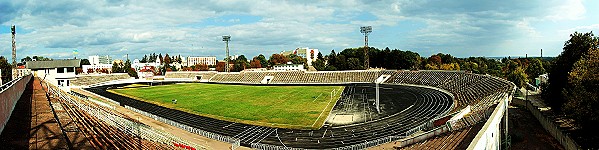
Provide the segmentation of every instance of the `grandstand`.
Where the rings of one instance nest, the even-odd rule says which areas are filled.
[[[498,102],[510,98],[515,86],[512,83],[502,79],[485,75],[481,75],[455,71],[414,71],[369,70],[361,71],[304,72],[300,71],[277,72],[273,71],[228,73],[204,72],[167,72],[164,80],[197,80],[199,75],[201,82],[249,84],[341,84],[352,86],[361,83],[364,87],[351,90],[348,87],[334,108],[333,112],[348,112],[356,109],[349,109],[358,106],[361,101],[355,99],[362,99],[365,104],[371,102],[374,95],[372,85],[379,78],[383,76],[390,76],[381,85],[381,89],[394,89],[381,91],[381,101],[385,114],[350,124],[327,124],[318,130],[299,130],[257,126],[224,121],[193,115],[188,113],[143,102],[104,91],[115,86],[124,86],[128,84],[119,84],[96,86],[87,90],[116,101],[122,105],[141,113],[153,116],[156,120],[160,120],[200,135],[231,143],[233,148],[240,145],[261,149],[305,148],[312,149],[360,149],[406,138],[422,131],[438,131],[449,132],[467,128],[469,133],[471,126],[488,118]],[[471,112],[467,117],[447,120],[466,108],[470,108]],[[412,96],[392,95],[399,92],[412,93]],[[364,106],[360,109],[372,111],[369,106]],[[459,137],[466,137],[460,132]],[[407,145],[404,141],[400,147]],[[419,141],[409,140],[413,143]],[[267,79],[269,82],[261,82]],[[401,104],[413,104],[408,106]]]
[[[109,74],[89,75],[81,75],[77,76],[77,79],[72,81],[72,84],[75,85],[81,86],[84,85],[92,85],[107,82],[118,80],[124,80],[132,78],[127,74],[125,73],[115,73],[113,74]]]

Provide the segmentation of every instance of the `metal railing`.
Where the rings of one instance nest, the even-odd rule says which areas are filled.
[[[156,120],[170,125],[187,131],[193,133],[209,138],[224,142],[231,143],[232,150],[237,148],[240,147],[240,140],[231,137],[218,134],[206,131],[193,127],[174,121],[155,115],[129,106],[124,107],[133,111],[141,114]]]

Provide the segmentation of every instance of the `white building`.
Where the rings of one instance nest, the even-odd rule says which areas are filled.
[[[149,67],[152,66],[156,68],[159,68],[161,66],[159,58],[158,60],[157,58],[155,62],[139,63],[141,62],[137,59],[135,59],[131,65],[133,69],[134,68],[137,71],[139,71],[145,67]]]
[[[304,66],[303,64],[278,64],[280,65],[275,65],[273,66],[273,70],[278,71],[305,71]]]
[[[294,54],[306,59],[307,64],[308,66],[312,66],[312,62],[316,61],[317,59],[318,49],[311,49],[307,47],[303,48],[297,48],[294,50],[286,52],[286,51],[281,52],[282,55],[288,56],[292,54]]]
[[[109,56],[108,55],[104,56],[92,55],[94,56],[88,56],[88,59],[91,65],[108,64],[112,64],[112,58]]]
[[[186,65],[189,66],[195,66],[197,64],[216,65],[217,61],[217,58],[214,56],[188,56],[186,60]]]
[[[41,61],[30,61],[26,62],[26,68],[31,70],[34,76],[44,78],[50,83],[60,87],[66,86],[70,86],[70,81],[76,79],[75,68],[80,66],[80,59],[71,59],[69,60],[63,60]]]
[[[89,69],[92,69],[94,71],[98,69],[104,69],[111,70],[112,68],[112,66],[111,57],[107,55],[106,56],[102,56],[94,55],[92,56],[88,56],[88,59],[90,63],[90,65],[82,65],[82,68],[83,72],[87,73]]]

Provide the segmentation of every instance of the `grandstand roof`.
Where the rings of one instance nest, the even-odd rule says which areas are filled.
[[[27,61],[26,64],[26,68],[31,69],[38,69],[49,68],[68,67],[80,67],[80,62],[82,62],[78,59],[71,59],[67,60],[60,60],[42,61]]]

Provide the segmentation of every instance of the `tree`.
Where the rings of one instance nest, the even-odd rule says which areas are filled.
[[[165,62],[163,61],[164,57],[163,59],[161,52],[158,56],[158,60],[159,59],[161,64],[162,64]]]
[[[8,82],[12,80],[12,67],[10,63],[8,61],[4,56],[0,56],[0,62],[1,78],[3,83],[0,84],[4,85],[3,84]]]
[[[356,70],[363,69],[363,62],[362,62],[357,58],[349,58],[347,64],[347,69],[352,70]]]
[[[246,57],[244,55],[240,55],[237,59],[235,59],[232,70],[230,71],[236,71],[234,72],[242,71],[248,67],[249,67],[249,64]]]
[[[432,55],[432,56],[428,58],[428,64],[434,65],[438,65],[442,64],[442,60],[440,56],[438,55]]]
[[[261,54],[257,56],[257,59],[260,61],[261,67],[266,68],[270,65],[268,65],[269,63],[266,59],[264,55]]]
[[[135,79],[138,79],[139,78],[137,73],[134,68],[127,68],[128,71],[127,72],[130,77],[135,77]]]
[[[223,61],[224,62],[217,62],[216,70],[220,72],[224,72],[225,71],[224,67],[226,67],[224,66],[229,64],[227,63]]]
[[[330,66],[336,66],[337,64],[336,65],[337,59],[337,55],[334,50],[331,50],[331,53],[328,55],[327,60],[328,60],[327,65]],[[337,70],[336,68],[335,70]]]
[[[299,56],[294,54],[290,54],[290,55],[286,57],[289,58],[289,62],[290,61],[294,64],[306,64],[306,59],[303,58]]]
[[[317,59],[322,60],[320,59],[324,59],[324,58],[321,52],[319,51],[317,55]]]
[[[134,68],[131,67],[131,61],[128,59],[127,59],[123,68],[128,74],[131,77],[139,78],[138,77],[137,73]]]
[[[568,76],[568,84],[566,89],[562,92],[566,101],[563,107],[563,110],[575,118],[582,126],[591,129],[599,122],[599,52],[599,48],[593,48],[585,58],[583,58],[575,63],[572,70]]]
[[[208,71],[209,69],[208,65],[204,64],[196,64],[195,67],[195,71]]]
[[[533,59],[529,64],[527,68],[526,69],[526,73],[529,77],[530,80],[534,80],[534,78],[538,77],[540,75],[545,73],[545,68],[544,70],[543,65],[541,61],[542,60],[537,59]]]
[[[182,63],[182,59],[180,54],[179,54],[176,60],[177,60],[177,61],[180,65]]]
[[[121,65],[122,65],[121,63],[113,62],[112,68],[112,72],[115,73],[119,73],[123,72]]]
[[[80,65],[91,65],[91,64],[88,59],[81,59]]]
[[[172,60],[169,56],[167,52],[164,57],[161,61],[163,61],[164,64],[168,66],[168,65],[172,63]]]
[[[313,67],[317,70],[319,71],[323,71],[326,70],[326,66],[327,67],[323,59],[317,59],[316,61],[312,63]]]
[[[570,35],[569,40],[565,42],[564,47],[562,52],[556,59],[549,72],[548,88],[543,89],[543,97],[549,105],[559,111],[564,103],[566,99],[562,96],[562,92],[568,83],[568,74],[572,69],[575,63],[582,58],[583,55],[587,54],[589,50],[593,48],[597,48],[599,44],[598,40],[592,32],[586,33],[580,33],[576,32]]]
[[[269,61],[271,65],[285,64],[290,61],[289,60],[286,56],[285,56],[281,54],[273,54],[269,59]]]
[[[341,54],[337,56],[335,61],[336,63],[337,64],[333,67],[336,67],[337,70],[347,70],[347,64],[348,60],[346,59],[345,55],[344,55]]]
[[[262,68],[261,61],[256,57],[255,56],[251,62],[250,60],[250,68]]]
[[[507,79],[515,84],[516,86],[521,87],[525,87],[527,82],[528,82],[528,77],[525,73],[523,69],[520,67],[517,68],[507,76]]]
[[[26,58],[21,59],[21,62],[32,61],[32,58],[28,56],[24,57]]]
[[[140,60],[140,63],[147,63],[148,62],[148,58],[147,55],[143,55],[145,56]]]

